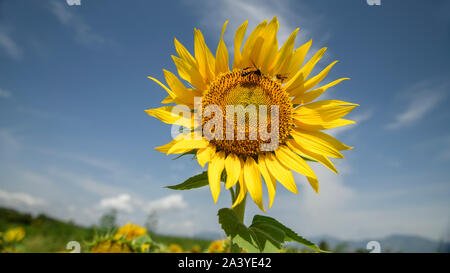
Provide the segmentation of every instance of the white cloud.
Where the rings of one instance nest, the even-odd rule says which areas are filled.
[[[11,92],[7,91],[9,90],[1,89],[0,87],[0,98],[10,98],[11,96]]]
[[[99,207],[103,209],[115,209],[121,211],[130,213],[138,210],[142,212],[147,213],[154,211],[158,213],[162,212],[166,213],[169,211],[181,210],[187,207],[188,205],[184,200],[182,194],[172,194],[153,201],[149,201],[133,196],[133,197],[129,194],[123,193],[116,196],[104,198],[100,200]]]
[[[16,192],[10,192],[0,189],[0,202],[6,205],[11,206],[13,205],[18,206],[24,205],[29,206],[40,206],[46,204],[46,202],[42,199],[38,198],[26,193]]]
[[[50,10],[57,18],[61,23],[74,31],[76,40],[81,43],[86,45],[90,45],[104,42],[104,38],[93,32],[93,31],[89,25],[83,21],[83,19],[74,13],[68,5],[63,4],[63,2],[57,1],[51,1],[50,4]]]
[[[428,82],[422,82],[408,89],[402,99],[402,103],[406,101],[407,105],[402,112],[397,114],[392,122],[387,125],[386,128],[394,130],[406,127],[411,125],[419,121],[426,115],[433,110],[444,97],[444,89],[446,89],[448,85],[436,86],[436,84],[431,84]]]
[[[194,13],[198,13],[200,20],[200,24],[217,36],[220,32],[223,23],[227,20],[229,21],[224,39],[228,47],[232,48],[234,44],[234,31],[246,20],[250,21],[247,30],[247,36],[255,26],[264,20],[270,20],[276,15],[280,24],[278,32],[279,47],[280,46],[297,27],[301,29],[297,36],[296,45],[307,42],[311,38],[320,42],[326,40],[327,33],[318,37],[319,33],[317,30],[321,24],[322,18],[320,15],[314,12],[306,5],[297,1],[295,5],[302,7],[298,9],[292,10],[293,1],[286,0],[276,1],[262,1],[250,0],[244,1],[234,0],[208,1],[204,0],[195,3]],[[314,42],[310,53],[317,51],[316,45]],[[215,47],[210,49],[215,53]]]
[[[0,48],[3,48],[2,52],[3,50],[10,57],[16,60],[18,60],[22,58],[22,53],[18,45],[17,44],[11,37],[6,29],[0,28]]]
[[[165,197],[148,203],[146,207],[147,211],[157,211],[155,212],[168,211],[182,209],[186,208],[187,207],[187,203],[183,200],[183,196],[180,194],[172,194]]]
[[[134,211],[134,205],[132,204],[132,200],[130,195],[126,194],[121,194],[118,196],[109,198],[105,198],[100,201],[100,207],[104,209],[113,209],[130,213]]]

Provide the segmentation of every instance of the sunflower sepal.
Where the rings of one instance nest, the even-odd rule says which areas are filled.
[[[208,175],[206,171],[205,171],[201,173],[193,176],[181,183],[176,185],[171,186],[167,186],[165,187],[174,190],[187,190],[191,189],[200,188],[208,185],[209,184],[208,179]]]
[[[318,162],[318,161],[308,157],[302,156],[300,156],[303,160],[311,162]]]
[[[194,159],[193,160],[197,157],[196,156],[198,149],[193,149],[193,150],[183,153],[172,159],[172,160],[176,160],[184,156],[188,155],[192,155],[194,156],[190,159]]]
[[[252,223],[249,227],[245,226],[234,211],[228,208],[223,208],[218,211],[219,224],[233,243],[250,253],[269,253],[280,252],[285,242],[295,242],[307,247],[315,251],[324,253],[329,251],[323,250],[313,243],[299,235],[275,219],[267,216],[257,215],[253,217]]]

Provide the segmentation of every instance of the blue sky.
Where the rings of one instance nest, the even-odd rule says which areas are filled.
[[[208,188],[183,192],[174,192],[162,187],[175,184],[202,170],[197,163],[187,158],[174,161],[153,149],[170,141],[170,127],[145,114],[144,109],[155,108],[164,97],[163,90],[146,77],[150,75],[162,79],[162,68],[176,72],[170,56],[174,54],[173,38],[177,37],[188,49],[193,50],[193,27],[201,29],[210,48],[216,49],[223,21],[230,20],[224,40],[230,48],[236,27],[248,18],[251,29],[259,22],[277,15],[280,22],[279,39],[283,42],[296,27],[301,27],[297,46],[313,38],[312,52],[326,45],[329,49],[317,70],[335,60],[341,60],[327,77],[328,82],[347,75],[353,79],[328,90],[325,97],[360,103],[360,107],[350,115],[358,124],[330,132],[355,149],[345,153],[346,158],[336,162],[339,175],[314,165],[321,184],[321,194],[315,195],[302,176],[296,176],[301,194],[294,195],[279,187],[274,204],[267,214],[275,217],[305,236],[330,235],[345,239],[375,238],[392,234],[412,234],[438,239],[446,235],[450,227],[450,127],[450,81],[450,4],[446,1],[381,1],[381,6],[368,6],[364,0],[342,1],[177,1],[172,2],[81,0],[81,6],[68,6],[64,0],[47,1],[0,1],[0,204],[35,213],[42,212],[82,224],[93,224],[111,207],[119,209],[119,220],[142,224],[148,210],[159,211],[161,232],[191,236],[206,231],[219,232],[216,215],[218,209],[229,205],[229,196],[224,190],[215,206]],[[252,203],[247,210],[248,219],[259,210]]]

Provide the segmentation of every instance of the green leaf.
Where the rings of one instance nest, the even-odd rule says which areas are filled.
[[[232,241],[235,244],[251,253],[259,252],[262,253],[268,253],[279,252],[284,242],[289,241],[293,241],[301,244],[319,252],[325,252],[313,243],[302,237],[273,218],[259,215],[255,215],[251,224],[248,228],[241,222],[235,212],[232,209],[224,208],[218,211],[219,221],[222,227],[222,228]]]
[[[175,190],[186,190],[203,187],[204,186],[209,185],[207,172],[206,171],[202,173],[194,176],[188,179],[182,183],[177,185],[169,186],[165,187],[167,188]]]
[[[255,223],[265,223],[283,230],[286,236],[283,241],[293,241],[299,243],[316,251],[321,252],[328,252],[321,249],[316,245],[308,240],[299,235],[273,218],[265,216],[259,215],[255,215],[253,219],[253,223],[252,225]]]
[[[138,237],[133,239],[132,243],[137,245],[148,244],[152,243],[152,241],[149,235],[147,234],[143,234],[145,235],[142,235]]]
[[[256,253],[260,252],[258,245],[255,239],[256,235],[252,234],[252,232],[241,222],[236,214],[232,209],[224,208],[219,210],[218,214],[219,218],[219,223],[221,224],[222,228],[232,241],[240,247],[246,250],[250,253]]]
[[[285,238],[285,234],[282,230],[277,227],[264,223],[253,223],[249,228],[256,236],[257,241],[260,251],[264,253],[269,253],[278,252],[281,248]]]

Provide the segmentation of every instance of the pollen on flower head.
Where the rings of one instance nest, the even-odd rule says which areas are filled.
[[[293,106],[288,94],[283,88],[279,82],[267,76],[257,73],[246,72],[241,70],[235,70],[235,71],[223,74],[218,77],[210,85],[208,90],[204,95],[202,99],[202,108],[204,109],[211,105],[215,105],[219,106],[223,114],[223,139],[214,139],[211,141],[216,147],[218,151],[222,150],[228,153],[233,153],[243,156],[257,156],[261,151],[261,144],[271,142],[271,140],[263,137],[258,131],[261,120],[259,120],[261,106],[265,106],[267,110],[266,120],[267,132],[271,131],[271,122],[275,117],[278,122],[278,141],[277,145],[283,143],[288,136],[292,125],[292,118]],[[238,134],[240,129],[238,125],[237,113],[250,106],[255,107],[258,122],[254,123],[249,121],[250,117],[250,113],[243,113],[245,116],[244,130],[242,133],[244,138],[239,139]],[[231,125],[234,129],[232,139],[227,137],[227,125]],[[271,116],[271,106],[278,106],[278,116]],[[205,116],[202,120],[202,124],[207,123],[212,117]],[[231,113],[227,116],[227,111],[231,105],[236,113]],[[257,137],[253,139],[250,136],[253,131]]]

